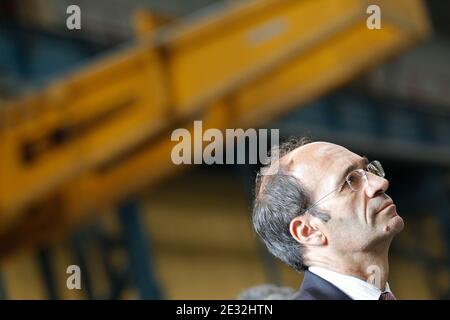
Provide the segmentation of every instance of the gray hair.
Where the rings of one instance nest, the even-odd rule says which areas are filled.
[[[296,217],[303,214],[307,208],[312,205],[309,193],[302,185],[300,181],[290,173],[287,167],[280,165],[278,172],[270,175],[262,175],[258,174],[256,182],[255,196],[252,219],[253,225],[255,230],[271,253],[291,267],[298,271],[302,271],[308,269],[304,262],[304,246],[297,242],[290,233],[289,226],[291,221]],[[280,159],[285,155],[301,146],[308,144],[311,140],[304,138],[292,138],[280,145],[278,157]],[[325,221],[331,219],[328,214],[321,212],[316,209],[310,209],[309,214],[316,216]],[[260,170],[267,170],[265,167]]]

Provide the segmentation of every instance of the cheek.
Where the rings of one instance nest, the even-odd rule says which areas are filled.
[[[328,224],[329,231],[337,236],[344,236],[350,232],[348,231],[356,231],[361,230],[361,222],[364,218],[361,212],[364,207],[361,203],[355,200],[358,200],[347,196],[347,198],[338,201],[334,201],[334,203],[327,206],[328,213],[330,214],[331,218],[327,224]]]
[[[344,219],[349,219],[349,220],[353,219],[362,208],[361,203],[360,201],[351,195],[346,195],[346,196],[336,200],[330,207],[330,208],[335,215]]]
[[[349,215],[351,215],[356,218],[365,220],[366,204],[364,198],[364,194],[363,194],[355,192],[347,196],[344,205]]]

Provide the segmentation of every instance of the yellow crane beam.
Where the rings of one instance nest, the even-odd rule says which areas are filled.
[[[203,119],[205,127],[225,128],[259,126],[294,107],[314,99],[414,44],[430,32],[427,17],[421,0],[373,1],[369,4],[378,4],[382,13],[382,29],[372,31],[366,26],[368,1],[359,0],[259,0],[225,6],[219,10],[197,14],[154,30],[146,37],[140,36],[133,44],[114,53],[95,60],[45,88],[0,110],[0,256],[15,251],[18,247],[49,240],[62,232],[79,224],[91,215],[146,186],[154,185],[168,176],[186,168],[172,164],[170,154],[174,144],[170,140],[170,132],[177,127],[192,127],[192,119]]]

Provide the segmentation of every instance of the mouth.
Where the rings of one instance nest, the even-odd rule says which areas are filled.
[[[384,204],[383,205],[378,212],[379,213],[383,212],[384,210],[394,208],[396,207],[392,200],[391,200],[389,201],[388,201]]]

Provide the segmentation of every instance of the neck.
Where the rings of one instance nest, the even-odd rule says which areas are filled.
[[[347,275],[356,277],[364,281],[371,283],[384,292],[389,273],[388,254],[389,245],[382,245],[367,251],[351,251],[341,252],[327,248],[323,248],[323,251],[315,252],[314,255],[311,254],[307,257],[308,265],[321,267],[332,271]]]

